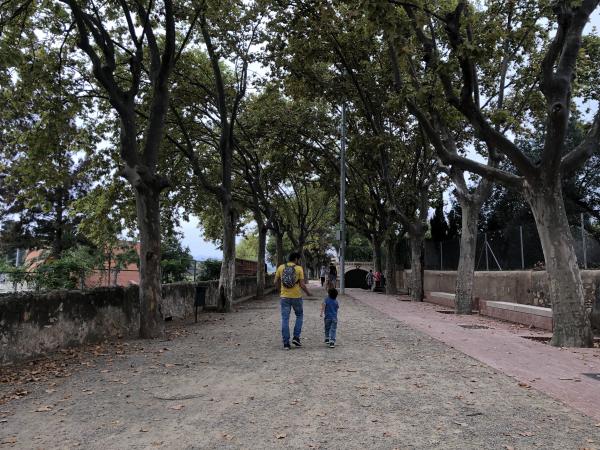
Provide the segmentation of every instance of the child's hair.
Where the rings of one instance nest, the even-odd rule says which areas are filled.
[[[328,291],[328,296],[333,299],[336,299],[338,295],[338,293],[337,289],[333,288],[330,288]]]

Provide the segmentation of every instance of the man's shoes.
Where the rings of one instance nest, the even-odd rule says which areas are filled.
[[[335,346],[335,341],[329,341],[329,348],[334,348]]]
[[[302,345],[299,337],[295,337],[292,339],[292,343],[297,347],[302,347]]]
[[[329,340],[327,337],[324,341],[325,344],[329,344]]]
[[[283,350],[291,350],[291,347],[289,343],[283,345]]]

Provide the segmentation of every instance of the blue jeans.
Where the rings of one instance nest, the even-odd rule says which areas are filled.
[[[325,331],[325,339],[335,342],[336,338],[337,324],[337,319],[327,319],[327,317],[324,321]]]
[[[280,298],[281,309],[282,331],[282,336],[284,345],[289,344],[290,340],[289,321],[291,310],[293,308],[296,317],[293,336],[300,338],[303,321],[303,302],[302,298]]]

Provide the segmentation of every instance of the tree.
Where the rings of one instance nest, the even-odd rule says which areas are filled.
[[[176,44],[176,12],[171,0],[149,4],[148,8],[139,2],[121,2],[117,5],[106,5],[100,9],[93,5],[82,5],[76,0],[61,0],[72,16],[78,35],[77,45],[90,61],[92,74],[104,97],[119,118],[120,157],[123,164],[120,173],[129,183],[135,194],[138,226],[141,244],[140,265],[140,337],[153,338],[163,334],[164,324],[160,317],[159,306],[161,297],[160,276],[160,195],[169,185],[168,179],[157,172],[158,158],[164,131],[164,125],[169,103],[169,81],[176,59],[181,51]],[[182,47],[187,42],[187,37],[183,40]],[[156,36],[160,28],[161,36]]]
[[[2,144],[0,148],[0,204],[2,208],[0,219],[17,220],[21,231],[31,236],[26,248],[35,247],[49,247],[54,257],[58,258],[63,250],[75,244],[78,240],[76,226],[81,217],[74,213],[72,206],[73,201],[85,195],[91,186],[93,178],[102,176],[103,170],[102,164],[93,154],[93,149],[97,144],[97,137],[102,128],[89,117],[89,105],[78,98],[82,87],[62,47],[56,48],[38,38],[31,27],[24,27],[20,39],[21,54],[10,59],[11,63],[3,67],[1,78],[6,80],[6,89],[2,90],[0,114],[0,133]],[[0,42],[0,53],[7,42]],[[18,245],[8,243],[4,234],[3,241],[11,246]]]
[[[168,283],[185,281],[190,268],[195,263],[188,247],[182,247],[181,243],[176,236],[169,236],[162,241],[161,258],[161,279],[163,283]]]
[[[254,261],[258,261],[258,235],[255,229],[251,233],[246,235],[236,246],[236,254],[239,258]],[[264,261],[263,264],[264,267]]]
[[[544,17],[556,24],[556,32],[540,58],[533,52],[526,62],[538,69],[538,88],[545,110],[544,145],[539,161],[531,160],[519,146],[496,129],[490,116],[483,111],[477,100],[479,86],[476,75],[484,57],[479,50],[484,47],[483,40],[489,35],[485,33],[474,35],[473,30],[482,14],[478,14],[469,1],[461,0],[457,4],[433,14],[416,6],[405,5],[417,18],[414,29],[424,29],[427,33],[415,33],[439,79],[447,101],[468,120],[478,138],[507,158],[516,169],[516,173],[481,164],[466,157],[447,152],[442,154],[446,163],[475,173],[523,192],[533,212],[545,257],[553,312],[554,326],[552,344],[558,346],[590,346],[592,341],[589,315],[584,306],[583,289],[562,195],[562,177],[576,169],[587,160],[597,147],[600,139],[600,113],[596,115],[583,142],[569,153],[565,152],[565,137],[574,96],[573,83],[582,42],[583,29],[598,4],[598,0],[584,0],[580,2],[560,1],[554,2],[551,8],[541,9],[533,24]],[[447,40],[451,59],[442,61],[440,43],[434,38],[442,33]],[[434,21],[441,22],[443,26],[434,26]],[[428,127],[433,129],[435,125],[431,122]]]
[[[178,137],[172,135],[168,138],[188,160],[194,175],[202,188],[216,198],[221,208],[223,257],[220,278],[217,310],[229,313],[233,303],[235,276],[235,238],[240,212],[234,198],[234,176],[233,167],[236,143],[235,132],[238,117],[248,84],[248,66],[252,61],[252,48],[256,43],[262,12],[258,4],[249,4],[240,0],[232,0],[227,2],[202,2],[196,10],[201,38],[206,54],[196,48],[187,55],[187,69],[193,68],[202,70],[178,72],[179,90],[183,92],[197,90],[201,92],[195,102],[187,97],[182,103],[176,102],[171,110],[173,121],[178,127]],[[208,174],[201,162],[203,156],[199,150],[205,151],[211,149],[217,157],[213,166],[216,173]],[[231,71],[224,61],[231,64]]]
[[[391,220],[381,221],[387,228],[383,235],[374,234],[384,240],[389,255],[393,255],[398,235],[394,222],[400,220],[404,228],[410,230],[416,249],[422,247],[428,208],[422,199],[413,201],[410,214],[403,214],[404,202],[399,202],[393,193],[404,180],[402,170],[412,166],[407,162],[414,147],[407,152],[407,148],[419,141],[413,135],[420,132],[397,107],[390,94],[393,90],[393,77],[390,69],[387,50],[379,36],[364,32],[370,29],[368,20],[356,12],[354,3],[331,4],[316,6],[309,2],[295,2],[292,8],[276,9],[270,46],[273,64],[293,95],[325,99],[332,104],[338,104],[342,99],[348,103],[349,129],[350,140],[356,139],[359,146],[364,146],[363,159],[356,166],[373,168],[376,178],[371,185],[382,187],[387,201],[381,197],[373,199],[375,205],[386,204]],[[388,258],[388,294],[395,291],[395,266],[393,258]],[[421,286],[413,290],[415,298],[422,299],[422,275],[413,280]],[[421,140],[423,150],[417,160],[426,154],[430,157],[429,144]],[[429,187],[437,178],[432,175],[425,190],[428,196]],[[406,189],[419,196],[421,191]],[[424,179],[412,177],[417,182],[422,183]],[[421,257],[412,259],[418,265]],[[417,165],[428,166],[421,160]],[[375,250],[379,248],[379,243],[374,243]],[[422,269],[412,272],[420,275]]]

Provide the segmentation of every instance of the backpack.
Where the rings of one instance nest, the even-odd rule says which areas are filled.
[[[281,279],[283,286],[289,289],[290,288],[294,287],[297,282],[296,275],[296,271],[295,269],[296,265],[287,265],[283,268]]]

